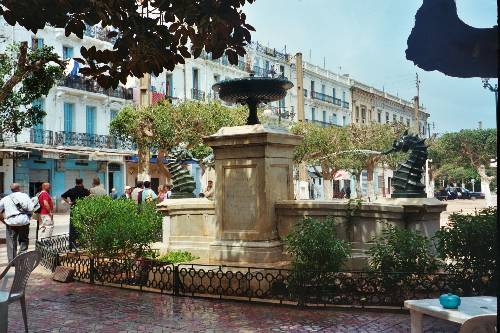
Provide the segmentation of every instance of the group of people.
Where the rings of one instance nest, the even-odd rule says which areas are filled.
[[[40,229],[44,238],[52,236],[54,225],[54,201],[50,194],[51,184],[46,182],[41,185],[38,193],[31,199],[28,194],[21,192],[21,186],[17,183],[13,183],[10,187],[12,193],[6,196],[0,197],[0,222],[6,224],[6,237],[8,260],[10,261],[18,254],[27,251],[29,243],[29,230],[30,220],[34,219],[37,223],[36,240]],[[71,221],[71,212],[77,200],[90,196],[104,196],[109,195],[97,177],[93,179],[92,187],[88,189],[84,187],[83,179],[77,177],[74,187],[68,190],[61,195],[62,200],[70,206],[69,238],[70,250],[76,247],[77,231]],[[137,204],[161,202],[172,197],[172,185],[160,185],[157,193],[151,188],[151,181],[138,181],[135,187],[126,186],[124,192],[120,197],[126,199],[134,200]],[[213,181],[210,180],[206,189],[198,195],[213,200],[214,196],[214,190]],[[119,198],[113,188],[111,195],[115,200]]]

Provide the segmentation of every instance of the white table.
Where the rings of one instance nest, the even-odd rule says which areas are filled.
[[[403,305],[410,310],[411,320],[411,333],[423,333],[423,315],[427,315],[446,320],[457,323],[462,324],[469,319],[480,315],[497,314],[497,297],[479,296],[481,297],[461,297],[461,305],[455,310],[446,309],[441,306],[438,299],[406,300]]]

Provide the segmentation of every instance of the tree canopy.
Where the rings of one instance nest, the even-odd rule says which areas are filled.
[[[162,160],[169,154],[170,150],[181,143],[185,143],[195,159],[202,160],[212,153],[212,149],[203,143],[203,137],[213,134],[222,127],[229,126],[236,126],[245,124],[248,111],[243,107],[227,107],[216,101],[207,102],[185,101],[173,106],[168,100],[151,106],[140,108],[132,106],[128,106],[121,110],[110,124],[110,133],[119,139],[137,144],[139,150],[154,150],[158,152],[158,161],[163,169]]]
[[[43,47],[35,49],[29,49],[27,43],[24,42],[19,45],[13,45],[9,47],[6,53],[0,55],[0,131],[1,135],[20,134],[24,128],[28,128],[41,122],[46,113],[41,109],[39,105],[33,104],[34,101],[48,94],[49,90],[61,76],[64,64],[54,52],[52,47]]]
[[[82,39],[88,25],[93,26],[98,24],[103,28],[108,29],[107,38],[114,38],[113,48],[109,50],[100,50],[93,46],[89,48],[81,46],[81,54],[83,58],[78,60],[87,66],[80,69],[80,73],[94,78],[104,88],[116,87],[120,81],[124,84],[129,76],[142,77],[146,72],[158,75],[165,70],[173,70],[176,64],[184,63],[184,58],[199,57],[204,50],[214,58],[218,58],[226,54],[231,64],[237,64],[238,57],[245,54],[244,46],[251,41],[250,31],[254,31],[253,27],[246,22],[246,16],[240,9],[247,3],[253,3],[255,0],[195,0],[189,1],[167,0],[99,0],[60,0],[56,2],[47,0],[1,0],[0,13],[11,26],[17,24],[35,33],[48,24],[57,28],[64,28],[66,36],[73,34]]]
[[[488,204],[491,199],[489,185],[493,178],[487,174],[491,160],[497,158],[497,129],[465,129],[458,132],[447,133],[438,138],[434,144],[429,148],[429,158],[433,159],[433,163],[437,175],[451,175],[452,181],[459,171],[463,171],[463,177],[472,177],[471,169],[477,174],[481,180],[481,189],[484,193]]]

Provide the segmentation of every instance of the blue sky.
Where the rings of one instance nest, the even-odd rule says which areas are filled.
[[[406,42],[414,23],[414,16],[423,0],[257,0],[254,4],[245,6],[244,11],[247,15],[247,21],[255,27],[257,31],[252,34],[252,39],[279,50],[285,49],[290,53],[303,52],[303,59],[322,66],[325,60],[326,68],[338,72],[340,66],[342,74],[347,73],[356,79],[404,98],[410,99],[416,94],[415,81],[415,72],[419,74],[420,82],[420,100],[431,115],[430,122],[435,124],[435,131],[440,133],[458,130],[464,128],[477,128],[479,120],[483,122],[483,127],[495,127],[495,107],[494,94],[483,88],[480,78],[462,79],[449,77],[437,72],[426,72],[415,66],[405,58]],[[456,0],[459,17],[468,24],[475,27],[491,27],[496,24],[496,0]]]

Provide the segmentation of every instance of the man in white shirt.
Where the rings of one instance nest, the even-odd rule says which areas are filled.
[[[7,252],[9,262],[14,259],[17,255],[28,250],[29,238],[29,228],[30,216],[33,212],[35,208],[35,202],[32,201],[28,195],[20,191],[20,185],[14,182],[11,186],[12,194],[9,195],[0,200],[0,211],[4,213],[4,223],[6,224]],[[17,243],[19,243],[19,254],[17,249]]]

